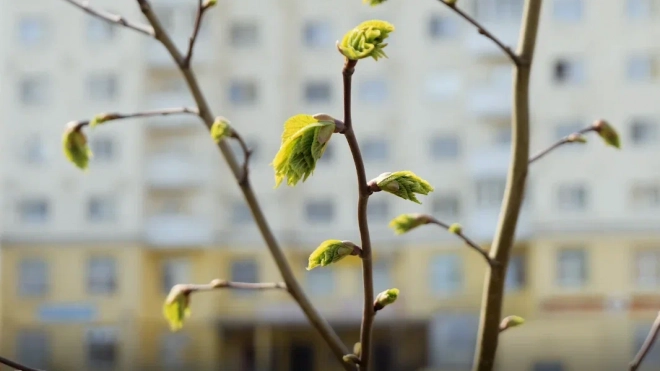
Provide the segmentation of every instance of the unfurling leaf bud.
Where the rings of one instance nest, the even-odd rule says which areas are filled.
[[[410,200],[416,203],[421,204],[414,193],[426,195],[434,190],[434,188],[430,184],[410,171],[399,171],[392,173],[384,173],[370,182],[370,186],[372,189],[375,183],[378,189],[391,193],[406,200]]]
[[[92,153],[88,145],[86,136],[83,132],[81,122],[73,121],[68,124],[63,136],[63,149],[67,158],[79,168],[83,170],[87,169]]]
[[[597,120],[593,125],[594,129],[604,141],[608,145],[612,146],[620,150],[620,140],[619,136],[617,132],[607,121],[603,120]]]
[[[378,311],[382,309],[388,305],[393,304],[397,299],[399,295],[399,289],[393,288],[384,291],[378,294],[375,300],[374,305],[374,311]]]
[[[387,45],[384,41],[395,29],[393,25],[385,21],[377,20],[370,20],[362,23],[344,35],[342,41],[336,45],[341,53],[347,58],[351,60],[356,60],[371,57],[375,60],[382,57],[388,58],[383,50]]]
[[[208,8],[216,5],[217,4],[217,0],[206,0],[206,2],[204,4],[204,8]]]
[[[117,114],[109,113],[103,113],[93,117],[89,122],[89,124],[90,128],[94,128],[99,125],[111,120],[117,119],[118,115]]]
[[[312,253],[309,258],[307,270],[311,270],[319,266],[323,267],[336,262],[350,255],[360,255],[361,249],[350,241],[332,240],[326,240],[316,249]]]
[[[165,301],[163,308],[163,313],[170,326],[171,331],[179,331],[183,326],[183,321],[190,316],[190,291],[186,289],[186,285],[174,285],[172,288],[168,296]]]
[[[445,2],[446,3],[450,5],[455,5],[457,1],[458,0],[444,0]]]
[[[525,322],[524,318],[517,316],[513,315],[505,318],[501,321],[500,326],[500,331],[504,331],[508,329],[509,328],[516,327],[521,325]]]
[[[575,133],[571,134],[566,138],[567,142],[572,143],[587,143],[587,142],[586,138],[582,135],[578,133]]]
[[[376,6],[381,4],[385,2],[387,0],[363,0],[363,3],[368,4],[371,6]]]
[[[295,186],[300,180],[305,181],[314,171],[317,161],[321,158],[336,127],[333,119],[327,115],[328,120],[319,120],[313,116],[300,114],[289,118],[285,123],[281,146],[272,163],[275,170],[276,189],[286,176],[288,185]]]
[[[449,226],[448,230],[450,233],[457,234],[457,235],[462,233],[462,227],[461,225],[457,223],[454,223]]]
[[[219,144],[221,140],[230,137],[234,134],[229,122],[226,118],[222,117],[217,117],[214,122],[210,130],[210,134],[214,141]]]
[[[353,353],[358,356],[361,356],[361,344],[362,343],[358,342],[354,344],[353,349]]]
[[[342,357],[343,361],[349,364],[355,365],[361,363],[361,361],[357,355],[353,354],[347,354]]]
[[[391,220],[388,227],[392,228],[397,235],[404,234],[417,227],[426,224],[430,223],[430,217],[427,215],[415,213],[410,213],[408,214],[402,214]]]

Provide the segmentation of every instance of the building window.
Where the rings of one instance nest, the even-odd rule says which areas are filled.
[[[258,28],[256,22],[246,21],[237,22],[232,25],[230,30],[231,44],[233,47],[240,48],[246,48],[255,46],[258,42]]]
[[[481,20],[497,21],[512,20],[518,21],[522,18],[523,0],[476,0],[475,5],[475,12],[477,17]]]
[[[421,83],[424,88],[424,97],[431,102],[441,102],[449,100],[456,97],[462,89],[463,84],[460,74],[455,72],[445,72],[441,73],[433,73],[425,77]]]
[[[306,273],[306,286],[309,293],[315,296],[322,296],[327,297],[332,295],[335,289],[335,270],[329,269],[316,269]]]
[[[368,219],[372,221],[390,221],[390,205],[387,199],[374,199],[369,203],[368,208]]]
[[[445,296],[457,293],[461,288],[463,283],[462,270],[462,262],[460,256],[456,254],[443,254],[435,257],[431,259],[430,273],[431,287],[434,293]]]
[[[374,260],[373,267],[373,275],[374,291],[381,292],[392,287],[392,282],[391,271],[392,267],[391,263],[387,260],[382,259]],[[362,274],[362,270],[360,268],[360,278]]]
[[[428,29],[429,37],[434,40],[443,39],[454,37],[458,34],[459,30],[459,24],[454,17],[441,16],[437,15],[433,15],[429,20],[428,25]]]
[[[645,250],[641,251],[637,251],[635,257],[636,267],[636,283],[639,288],[648,289],[657,289],[660,285],[660,250]]]
[[[553,74],[555,83],[564,85],[573,84],[582,84],[586,79],[586,74],[584,62],[577,60],[559,59],[554,64]]]
[[[187,348],[190,343],[190,339],[185,334],[179,333],[166,333],[161,337],[160,346],[160,353],[159,357],[162,363],[162,369],[165,371],[177,371],[191,368],[186,366],[186,352]]]
[[[109,22],[100,19],[96,17],[87,17],[87,24],[86,26],[87,30],[86,35],[88,41],[93,43],[100,42],[107,42],[112,40],[115,36],[116,28],[117,26]]]
[[[639,324],[635,326],[633,346],[631,350],[631,358],[635,356],[642,347],[651,329],[652,325],[650,324]],[[642,368],[646,368],[648,370],[657,369],[660,365],[660,347],[652,346],[644,359]]]
[[[506,179],[502,178],[490,178],[478,180],[476,185],[477,195],[477,205],[479,208],[486,209],[499,208],[501,204],[506,184]]]
[[[567,211],[582,211],[587,209],[588,205],[588,192],[586,186],[579,184],[573,184],[569,185],[559,185],[557,192],[557,204],[560,210]]]
[[[566,248],[558,251],[557,272],[557,283],[560,287],[567,288],[581,288],[586,284],[587,278],[587,257],[585,249],[581,248]]]
[[[657,142],[660,136],[658,132],[658,127],[656,123],[650,120],[640,119],[635,119],[630,125],[630,135],[632,142],[636,145],[644,145],[653,143]]]
[[[23,16],[19,21],[18,28],[19,26],[19,37],[20,43],[24,46],[34,46],[44,42],[47,34],[45,17],[29,15],[30,16]]]
[[[432,204],[432,214],[440,219],[446,219],[452,221],[459,218],[460,214],[460,203],[459,196],[455,194],[443,194],[442,196],[438,196],[433,199]]]
[[[325,21],[309,21],[304,25],[303,34],[303,41],[305,46],[312,48],[320,48],[325,47],[333,43],[332,29],[330,23]]]
[[[93,257],[88,260],[87,275],[87,289],[89,294],[96,295],[107,295],[112,294],[115,292],[117,285],[116,278],[117,280],[116,263],[115,258],[109,257]]]
[[[557,20],[567,22],[577,22],[581,20],[583,16],[583,0],[554,0],[553,7],[553,17]]]
[[[235,81],[230,84],[230,99],[231,103],[238,105],[247,105],[256,103],[257,99],[257,87],[255,82],[249,81]]]
[[[646,19],[650,19],[655,12],[654,11],[653,0],[626,0],[626,11],[628,18],[635,20]]]
[[[87,329],[86,340],[86,354],[87,364],[90,368],[97,369],[104,369],[111,370],[116,368],[119,356],[119,347],[116,329],[109,327],[99,327],[95,328]]]
[[[232,203],[232,221],[231,219],[233,225],[242,225],[251,224],[254,220],[250,210],[245,201],[239,200]]]
[[[48,91],[49,87],[47,77],[44,75],[38,74],[40,75],[27,76],[21,79],[19,84],[20,94],[20,99],[22,104],[31,106],[42,105],[46,103],[48,96]]]
[[[305,203],[305,212],[306,220],[311,223],[321,223],[333,221],[335,212],[334,209],[334,205],[332,201],[309,201]]]
[[[116,215],[115,198],[108,196],[92,196],[88,201],[87,214],[87,218],[89,222],[98,223],[111,222],[116,220]]]
[[[454,159],[458,158],[460,151],[460,145],[458,136],[453,134],[446,134],[444,135],[436,135],[430,139],[430,154],[432,159],[437,160],[443,160]]]
[[[376,161],[380,162],[387,161],[389,157],[389,149],[388,142],[384,139],[369,138],[364,140],[361,144],[361,152],[363,157],[365,161]]]
[[[525,256],[521,255],[513,255],[510,260],[507,270],[505,282],[505,287],[506,291],[518,291],[523,289],[526,283],[526,261]]]
[[[117,76],[111,73],[94,73],[87,78],[87,96],[91,101],[106,102],[111,101],[115,99],[118,93]]]
[[[325,81],[314,81],[306,83],[304,88],[305,100],[307,103],[314,104],[329,102],[331,100],[332,92],[331,84]]]
[[[191,264],[189,260],[184,258],[174,258],[163,261],[161,281],[163,293],[168,294],[173,286],[177,284],[181,284],[190,283],[191,277]]]
[[[365,103],[372,104],[378,104],[387,101],[388,97],[388,85],[386,80],[378,79],[373,79],[369,80],[366,80],[360,83],[358,90],[358,94],[361,101]]]
[[[49,215],[49,202],[45,199],[25,199],[27,200],[20,201],[18,205],[18,212],[21,222],[25,224],[43,224],[48,221]]]
[[[435,368],[462,369],[470,369],[473,360],[475,345],[477,341],[478,321],[478,317],[469,315],[458,315],[445,315],[441,316],[436,319],[438,323],[437,327],[433,332],[435,346],[432,357]]]
[[[632,55],[627,59],[626,66],[626,76],[629,81],[636,82],[647,81],[652,80],[656,73],[654,67],[654,60],[651,56],[647,55]]]
[[[656,209],[660,207],[660,185],[652,184],[637,184],[632,187],[630,194],[631,194],[631,203],[634,209],[639,210],[649,210]]]
[[[45,144],[43,140],[40,136],[36,135],[32,135],[26,139],[24,146],[21,146],[22,157],[26,163],[35,165],[36,164],[40,164],[46,162],[46,151]]]
[[[31,329],[29,330],[19,330],[16,336],[16,357],[18,362],[28,365],[33,368],[46,370],[50,368],[50,363],[51,343],[47,333],[43,330]]]
[[[252,283],[259,282],[259,278],[258,265],[255,259],[248,258],[246,259],[236,260],[231,263],[231,280],[235,282],[245,282]],[[232,292],[235,295],[250,295],[255,292],[251,290],[237,290]]]
[[[47,264],[44,260],[37,258],[27,258],[22,260],[19,265],[18,290],[21,296],[43,296],[49,291],[48,282],[48,268]]]
[[[534,363],[532,371],[564,371],[565,369],[562,363],[561,362],[551,361],[542,361]]]
[[[93,153],[95,162],[108,162],[113,160],[115,156],[115,142],[113,138],[107,137],[98,136],[91,139],[90,147]]]

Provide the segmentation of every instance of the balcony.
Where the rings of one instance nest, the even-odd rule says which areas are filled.
[[[469,94],[469,112],[479,117],[500,118],[507,118],[511,116],[512,108],[512,102],[511,85],[499,84],[490,84],[485,86],[474,88]]]
[[[146,60],[149,66],[153,68],[176,68],[175,63],[164,46],[160,43],[150,39],[145,47],[146,55]],[[213,51],[212,44],[203,39],[198,38],[195,45],[193,59],[193,63],[208,63],[212,61],[213,57]],[[182,52],[186,51],[189,43],[189,35],[173,34],[171,36],[174,43]]]
[[[187,247],[208,245],[213,243],[214,237],[212,224],[210,220],[204,218],[186,215],[168,214],[150,216],[146,222],[145,238],[147,243],[151,245],[165,247]]]
[[[498,145],[476,151],[469,155],[467,163],[469,175],[475,178],[502,177],[506,176],[509,166],[511,149],[509,145]]]
[[[155,154],[150,156],[147,161],[146,178],[148,185],[153,188],[165,189],[197,187],[205,183],[208,179],[208,174],[200,164],[192,158],[192,156],[174,153],[166,153],[162,154]]]
[[[190,93],[186,90],[172,92],[151,93],[147,97],[147,105],[148,109],[153,110],[185,106],[190,107],[195,107],[196,105]],[[190,127],[195,124],[198,124],[198,119],[195,115],[189,114],[175,114],[166,116],[155,116],[146,118],[146,123],[151,128],[155,128],[174,129]]]
[[[470,32],[466,43],[468,51],[473,55],[477,57],[488,58],[498,58],[496,57],[506,58],[506,56],[494,42],[486,37],[476,32]],[[515,50],[517,45],[520,26],[517,22],[504,23],[500,22],[482,22],[483,26],[500,40],[507,46],[514,50]]]

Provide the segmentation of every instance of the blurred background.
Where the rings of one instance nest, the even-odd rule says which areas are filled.
[[[171,333],[162,315],[162,303],[174,283],[206,283],[215,278],[249,282],[281,280],[230,172],[202,124],[191,115],[115,121],[88,132],[94,157],[87,174],[77,170],[61,153],[64,124],[105,112],[130,112],[194,104],[179,73],[162,46],[144,35],[107,24],[60,0],[4,1],[0,2],[0,99],[2,192],[0,354],[48,370],[137,370],[322,371],[339,369],[335,359],[287,293],[223,291],[194,295],[191,316],[181,332]],[[343,60],[334,43],[361,21],[378,18],[396,25],[386,50],[390,59],[359,61],[354,78],[354,123],[370,179],[385,171],[412,170],[436,187],[419,205],[379,192],[369,202],[369,221],[375,253],[375,289],[400,288],[400,300],[376,316],[373,368],[378,371],[468,371],[473,358],[486,263],[454,236],[430,225],[398,237],[386,226],[393,217],[406,212],[430,213],[446,223],[461,222],[465,233],[487,248],[496,226],[510,153],[511,88],[512,68],[506,56],[444,5],[435,0],[391,0],[374,9],[357,0],[222,0],[206,14],[192,63],[215,115],[225,115],[253,149],[250,178],[271,225],[308,295],[350,348],[358,339],[363,302],[360,259],[350,257],[328,268],[304,271],[309,253],[327,238],[358,241],[356,176],[348,146],[342,136],[334,136],[313,177],[295,187],[274,188],[274,172],[270,164],[279,147],[283,122],[296,113],[342,115],[341,71]],[[617,152],[592,134],[587,145],[566,145],[532,166],[526,199],[517,230],[518,237],[507,276],[504,314],[524,316],[526,323],[501,335],[497,369],[538,371],[623,370],[642,343],[660,306],[660,156],[659,107],[660,0],[545,0],[532,79],[532,154],[603,117],[619,130],[624,148]],[[510,46],[516,47],[523,0],[459,0],[459,5]],[[197,6],[196,0],[155,0],[151,2],[180,49],[186,49]],[[93,0],[89,4],[146,23],[134,0]],[[660,352],[655,351],[646,359],[645,370],[660,370]]]

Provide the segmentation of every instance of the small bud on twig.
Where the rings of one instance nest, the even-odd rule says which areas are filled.
[[[388,44],[383,42],[395,29],[393,25],[385,21],[379,20],[370,20],[362,23],[347,33],[346,33],[341,42],[337,44],[340,53],[350,60],[357,60],[370,57],[377,61],[378,59],[383,57],[388,58],[383,50]]]
[[[384,291],[378,294],[375,300],[374,305],[374,311],[376,312],[382,309],[388,305],[393,304],[397,299],[399,295],[399,289],[393,288]]]
[[[317,267],[323,267],[336,262],[350,255],[359,256],[361,255],[361,249],[353,243],[349,241],[333,240],[326,240],[318,247],[312,253],[309,258],[307,270],[311,270]]]
[[[618,134],[616,130],[606,121],[601,119],[594,122],[593,127],[594,129],[604,141],[608,145],[620,149],[620,139]]]
[[[500,332],[502,332],[510,328],[520,326],[525,322],[524,318],[517,316],[513,315],[505,318],[501,321],[500,326]]]
[[[404,234],[417,227],[423,225],[428,224],[432,219],[430,216],[422,214],[414,213],[400,215],[390,221],[389,227],[393,229],[397,235]]]
[[[427,195],[435,189],[427,182],[410,171],[399,171],[392,173],[383,173],[369,183],[370,188],[372,188],[374,182],[380,190],[390,193],[407,200],[410,200],[421,205],[421,203],[414,194]]]

